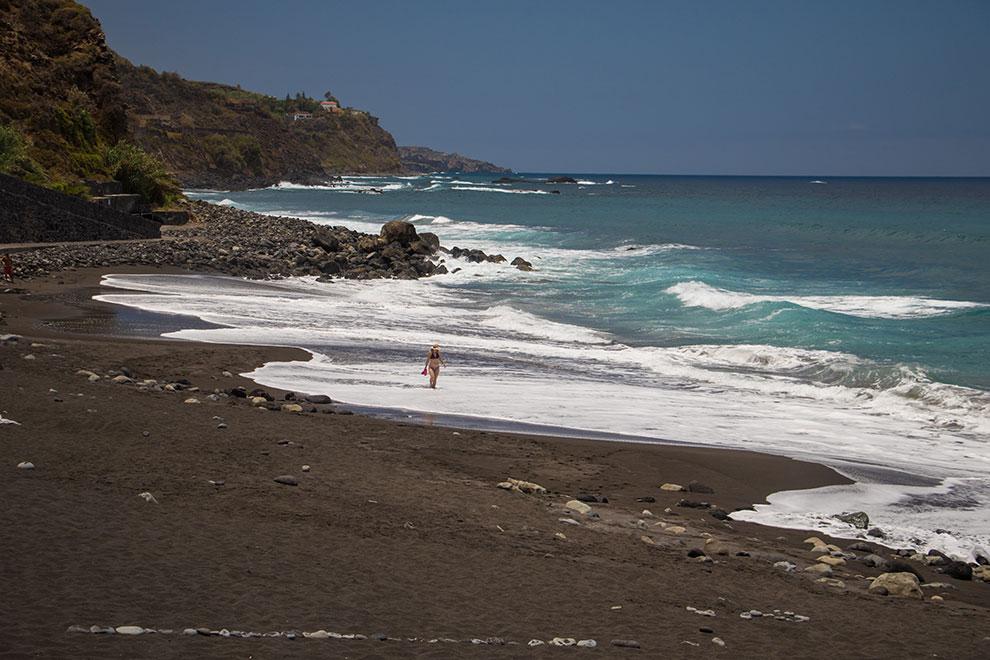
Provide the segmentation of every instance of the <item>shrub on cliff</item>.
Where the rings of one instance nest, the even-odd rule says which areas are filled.
[[[159,160],[135,145],[125,142],[119,142],[107,152],[107,163],[112,176],[123,184],[125,192],[140,195],[145,202],[160,206],[166,205],[180,196],[178,185]]]

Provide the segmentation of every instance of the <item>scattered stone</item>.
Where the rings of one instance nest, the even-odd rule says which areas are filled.
[[[678,507],[687,508],[704,508],[706,509],[711,507],[710,503],[701,501],[686,499],[680,499],[677,504]]]
[[[333,400],[329,396],[323,395],[308,395],[303,398],[306,402],[319,405],[328,404],[332,404]]]
[[[26,360],[31,361],[36,360],[36,356],[32,354],[27,354],[23,356],[23,359]]]
[[[614,639],[610,641],[611,646],[622,648],[626,648],[639,649],[642,647],[638,641],[625,639]]]
[[[873,581],[869,588],[870,593],[878,593],[881,589],[883,595],[889,595],[897,597],[914,598],[923,599],[923,594],[918,579],[913,573],[899,572],[892,573],[883,573]]]
[[[183,401],[184,404],[199,404],[200,402],[197,398],[193,397],[191,397]]]
[[[301,405],[294,403],[284,404],[280,407],[282,412],[295,413],[300,413],[304,411]]]
[[[942,596],[936,595],[932,595],[934,596],[931,596],[930,600],[934,602],[943,602],[944,598]]]
[[[675,526],[669,526],[663,529],[667,534],[679,535],[684,533],[687,531],[685,527],[679,526],[673,525]]]
[[[656,545],[655,541],[650,537],[645,535],[641,535],[640,537],[640,541],[646,544],[651,546]]]
[[[111,379],[111,382],[118,384],[128,384],[133,383],[132,379],[122,374],[116,376]]]
[[[67,633],[85,633],[90,634],[90,628],[84,626],[74,625],[70,625],[66,630]]]
[[[302,465],[302,467],[301,468],[303,472],[309,472],[311,468],[310,465],[306,464],[308,465]]]
[[[844,558],[827,555],[823,555],[818,558],[817,562],[833,567],[843,566],[847,563]]]
[[[120,626],[115,629],[117,634],[128,635],[139,635],[145,632],[144,628],[137,626]]]
[[[694,558],[699,557],[706,556],[704,551],[698,548],[693,548],[687,551],[687,556],[690,558]]]
[[[142,432],[142,437],[146,437],[144,438],[150,437],[150,431],[145,430],[143,431]]]
[[[953,578],[960,580],[968,581],[973,579],[973,569],[969,564],[959,561],[953,561],[942,569],[941,572]]]
[[[291,486],[296,486],[300,483],[297,478],[291,475],[279,475],[274,478],[273,481],[279,484]]]
[[[560,532],[556,532],[554,535],[555,538],[559,540],[567,540],[567,536]]]
[[[857,542],[850,545],[847,549],[853,551],[860,552],[864,552],[871,553],[872,549],[869,544],[862,542]]]
[[[565,508],[576,512],[582,514],[586,515],[592,511],[591,507],[586,504],[585,503],[575,499],[569,501],[565,504]]]
[[[571,518],[563,518],[563,517],[558,519],[558,521],[567,524],[575,526],[580,526],[579,522]]]
[[[984,565],[980,565],[973,570],[973,578],[979,580],[986,582],[990,582],[990,566]]]
[[[713,637],[711,641],[715,644],[721,647],[725,647],[725,642],[719,637]]]
[[[659,488],[664,491],[679,492],[685,490],[683,486],[677,484],[671,483],[663,483]]]
[[[548,642],[549,645],[559,647],[568,647],[576,645],[577,640],[573,638],[563,638],[555,637]]]
[[[250,398],[250,404],[254,407],[261,407],[265,406],[268,402],[266,398],[258,396]]]
[[[577,647],[586,648],[596,648],[597,644],[596,640],[590,639],[585,639],[583,640],[579,640],[576,645]]]
[[[548,490],[536,483],[510,478],[507,481],[499,483],[496,487],[502,489],[529,494],[545,495]]]
[[[17,464],[17,469],[26,470],[31,470],[35,469],[35,465],[29,461],[25,461]]]
[[[94,634],[116,634],[116,630],[114,627],[94,625],[90,627],[90,632]]]
[[[156,498],[149,492],[143,492],[138,494],[139,497],[143,499],[148,503],[159,504]]]
[[[883,539],[886,538],[886,534],[878,527],[874,527],[867,530],[867,535],[874,538],[879,538]]]
[[[787,561],[778,561],[773,564],[774,568],[790,573],[795,571],[797,567],[794,563]]]
[[[228,427],[228,425],[224,422],[222,422],[218,424],[216,428],[221,430],[229,428]]]
[[[208,483],[214,486],[219,487],[223,486],[225,484],[225,480],[219,479],[217,480],[209,480]]]
[[[710,515],[714,518],[721,521],[729,520],[729,513],[721,508],[715,508],[710,511]]]
[[[586,494],[580,494],[575,497],[575,499],[581,502],[588,503],[598,503],[599,501],[598,497],[594,495]]]
[[[814,573],[826,577],[831,577],[833,573],[832,567],[823,563],[817,563],[804,568],[806,572]]]
[[[843,589],[845,588],[845,584],[842,580],[834,578],[828,577],[820,577],[817,582],[825,585],[830,587]]]
[[[655,503],[656,501],[655,497],[649,496],[645,496],[647,497],[640,497],[636,498],[636,502],[645,503]]]
[[[701,610],[691,606],[687,606],[685,610],[704,616],[715,617],[716,615],[715,611],[711,609]]]
[[[545,645],[545,643],[543,640],[535,639],[531,639],[527,644],[527,646],[533,648]]]
[[[705,484],[695,481],[690,481],[687,487],[687,491],[694,493],[708,494],[712,494],[715,492],[713,488]]]

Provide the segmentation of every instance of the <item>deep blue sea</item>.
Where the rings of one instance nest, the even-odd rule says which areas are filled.
[[[578,184],[545,184],[533,173],[522,183],[494,184],[491,176],[350,177],[342,186],[285,185],[245,192],[199,191],[194,197],[257,211],[376,232],[385,221],[402,218],[438,235],[443,245],[475,248],[532,261],[535,271],[442,258],[454,274],[418,281],[317,283],[313,277],[267,284],[203,277],[115,278],[111,285],[143,288],[148,294],[115,294],[108,299],[149,309],[195,314],[229,328],[180,332],[188,338],[300,345],[318,356],[311,364],[269,364],[253,375],[261,381],[371,406],[486,418],[772,452],[825,462],[858,479],[855,486],[776,496],[749,519],[856,535],[828,517],[842,509],[862,508],[900,544],[943,547],[963,556],[990,544],[990,231],[990,179],[779,178],[574,175]],[[419,371],[427,345],[440,341],[450,362],[437,391],[425,389]]]

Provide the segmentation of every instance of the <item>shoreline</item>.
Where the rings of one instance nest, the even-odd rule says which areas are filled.
[[[595,440],[431,426],[379,419],[320,404],[318,413],[281,412],[286,393],[268,387],[275,409],[258,409],[235,397],[206,398],[208,392],[258,387],[240,375],[268,361],[306,359],[300,349],[227,345],[104,334],[117,314],[96,301],[78,305],[103,272],[156,272],[146,267],[69,271],[19,284],[25,293],[0,295],[3,332],[25,337],[0,347],[0,414],[20,424],[0,426],[0,448],[9,477],[0,481],[3,525],[13,531],[0,541],[4,562],[0,585],[8,596],[0,612],[12,625],[0,635],[0,645],[16,654],[240,657],[285,654],[286,638],[181,637],[184,625],[211,629],[381,632],[395,640],[383,651],[374,640],[330,640],[334,652],[356,657],[436,657],[441,648],[402,639],[498,637],[516,643],[558,636],[595,639],[611,654],[635,652],[608,646],[612,639],[635,639],[646,653],[681,656],[717,635],[738,657],[927,657],[934,653],[976,658],[989,648],[976,622],[990,613],[989,585],[951,578],[920,562],[909,562],[927,584],[922,599],[885,597],[868,592],[869,580],[883,571],[864,562],[869,551],[892,563],[897,555],[882,547],[817,536],[844,549],[832,568],[815,559],[803,532],[717,518],[713,513],[751,505],[778,491],[846,482],[828,467],[778,456],[721,448]],[[132,637],[64,632],[70,626],[140,625],[176,629],[176,633]],[[521,649],[466,644],[453,651],[460,657],[515,656]],[[509,492],[494,486],[509,477],[537,482],[550,492],[543,496]],[[740,615],[751,610],[793,612],[811,620],[757,621]],[[592,495],[591,516],[569,507],[572,497]],[[297,640],[300,655],[326,653],[316,640]],[[169,392],[156,389],[179,378],[200,391]],[[696,492],[662,490],[659,484],[699,482]],[[131,383],[112,384],[107,376],[127,368]],[[272,482],[282,474],[294,476],[297,487]],[[885,635],[875,636],[876,620],[885,620]],[[33,461],[33,471],[14,468],[21,461]],[[79,370],[98,374],[92,383]],[[156,504],[137,496],[148,491]]]

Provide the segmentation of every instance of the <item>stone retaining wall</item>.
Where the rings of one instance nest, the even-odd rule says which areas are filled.
[[[0,243],[22,243],[160,238],[160,224],[139,216],[124,214],[110,208],[93,204],[82,199],[31,184],[10,176],[0,174]]]

